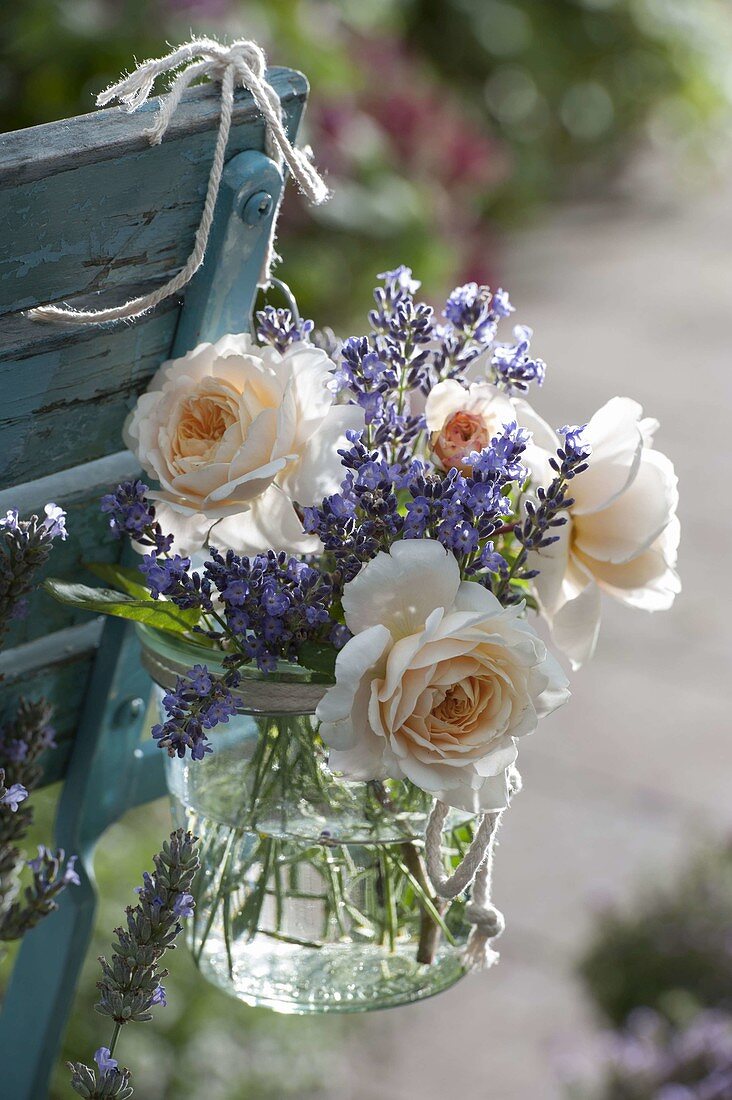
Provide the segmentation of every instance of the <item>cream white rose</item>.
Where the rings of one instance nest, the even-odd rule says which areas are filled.
[[[506,609],[478,582],[461,581],[457,559],[434,540],[406,540],[393,544],[390,553],[380,552],[345,588],[343,603],[346,622],[354,636],[337,655],[335,683],[317,708],[322,738],[331,747],[330,767],[354,779],[406,778],[453,806],[475,812],[502,809],[507,803],[506,769],[517,759],[516,739],[535,730],[540,718],[562,704],[569,695],[565,674],[515,606]]]
[[[577,669],[594,652],[600,624],[600,595],[603,591],[626,605],[650,611],[668,609],[681,588],[676,567],[680,528],[676,513],[678,499],[677,480],[671,460],[651,446],[659,422],[643,417],[641,405],[631,399],[615,397],[594,414],[582,436],[593,448],[588,469],[571,482],[570,493],[574,500],[566,526],[554,529],[560,540],[547,549],[531,554],[530,566],[541,570],[533,583],[541,611],[551,627],[554,641]],[[547,462],[559,443],[556,434],[523,402],[517,402],[519,422],[533,431],[533,442],[524,458],[535,484],[547,485],[554,475]]]
[[[331,362],[321,349],[299,342],[282,353],[271,347],[258,347],[248,334],[226,335],[214,344],[203,343],[183,357],[163,363],[126,422],[123,438],[149,476],[159,482],[160,490],[150,493],[159,503],[159,520],[176,536],[176,550],[190,553],[201,546],[213,524],[217,524],[212,539],[219,545],[235,547],[239,552],[253,552],[270,547],[304,553],[318,546],[313,538],[304,534],[292,501],[310,506],[338,488],[343,474],[337,449],[345,443],[345,430],[361,428],[364,416],[358,407],[334,405]]]
[[[511,400],[496,387],[486,382],[473,383],[467,389],[455,380],[446,380],[437,384],[430,392],[426,400],[425,415],[429,437],[429,446],[433,459],[446,470],[453,467],[464,473],[469,472],[467,459],[472,452],[479,452],[486,448],[492,439],[502,431],[503,425],[517,419]]]

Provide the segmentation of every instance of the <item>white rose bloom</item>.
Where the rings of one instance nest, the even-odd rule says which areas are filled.
[[[182,358],[164,362],[129,417],[124,430],[124,440],[150,478],[158,480],[161,489],[150,494],[157,501],[160,524],[174,534],[178,552],[190,553],[201,547],[214,523],[213,542],[246,553],[272,548],[304,553],[317,548],[317,540],[304,534],[292,502],[310,506],[338,489],[344,473],[336,450],[346,444],[345,431],[362,427],[364,414],[357,407],[334,405],[332,363],[321,349],[298,342],[282,353],[269,346],[258,347],[248,334],[226,335],[214,344],[202,343]]]
[[[642,417],[642,407],[632,399],[617,397],[606,403],[590,420],[582,438],[593,447],[588,469],[571,482],[568,492],[575,502],[569,510],[567,525],[553,530],[560,540],[548,548],[531,554],[529,565],[541,571],[533,583],[541,612],[551,627],[553,639],[576,669],[593,654],[599,632],[601,591],[630,606],[650,611],[669,609],[681,586],[675,570],[680,531],[676,510],[678,501],[677,480],[671,460],[651,446],[659,422]],[[533,484],[547,485],[554,475],[547,461],[560,442],[555,434],[525,402],[516,402],[519,422],[533,431],[533,443],[527,450],[524,461],[531,471]]]
[[[456,559],[435,540],[406,540],[393,544],[390,553],[379,553],[345,588],[343,600],[346,623],[354,635],[337,656],[335,685],[326,693],[317,710],[322,738],[331,747],[330,767],[353,779],[405,778],[454,807],[482,813],[507,806],[506,770],[517,757],[516,738],[534,732],[540,718],[562,704],[569,696],[566,675],[516,607],[504,608],[480,583],[461,580]]]
[[[465,473],[470,471],[466,461],[471,452],[484,450],[493,438],[501,432],[505,424],[515,420],[516,415],[512,402],[501,390],[487,382],[472,383],[468,389],[455,380],[446,380],[437,384],[430,392],[426,400],[425,415],[429,437],[429,446],[433,457],[445,470],[454,467]]]

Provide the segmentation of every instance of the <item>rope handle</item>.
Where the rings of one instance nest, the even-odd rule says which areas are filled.
[[[240,85],[248,90],[265,122],[265,152],[281,168],[285,163],[309,202],[318,205],[329,197],[328,187],[304,151],[293,146],[284,127],[281,101],[275,90],[266,79],[266,60],[264,52],[255,42],[242,39],[227,46],[208,38],[198,38],[179,47],[163,57],[146,61],[131,73],[99,94],[96,105],[103,106],[116,99],[132,114],[148,100],[158,76],[185,67],[178,74],[166,96],[161,99],[155,122],[146,132],[151,145],[160,144],[185,91],[193,81],[204,77],[221,82],[219,125],[201,220],[197,229],[192,252],[181,270],[162,286],[145,295],[131,299],[119,306],[96,310],[79,310],[47,304],[32,308],[27,314],[31,319],[61,324],[82,325],[137,318],[186,286],[203,262],[209,238],[223,171],[232,118],[235,88]],[[275,257],[274,244],[281,197],[272,219],[272,230],[260,277],[261,287],[269,283]]]
[[[442,834],[451,807],[436,799],[425,830],[425,856],[428,874],[435,894],[446,899],[454,899],[472,884],[472,894],[465,911],[472,928],[463,956],[466,966],[470,969],[481,970],[490,968],[498,959],[498,955],[489,942],[501,935],[505,928],[505,921],[502,914],[491,902],[491,892],[495,836],[504,811],[482,814],[479,826],[470,846],[451,875],[445,873],[442,852]],[[516,768],[509,770],[509,797],[521,790],[521,778]]]

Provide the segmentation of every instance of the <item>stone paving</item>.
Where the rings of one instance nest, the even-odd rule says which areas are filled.
[[[649,615],[606,604],[599,650],[593,663],[573,678],[573,700],[521,748],[525,789],[503,824],[494,894],[508,921],[500,966],[487,975],[467,978],[450,992],[417,1006],[361,1018],[351,1031],[349,1100],[558,1100],[562,1093],[554,1071],[557,1050],[583,1041],[593,1027],[590,1012],[573,977],[573,962],[590,933],[599,903],[631,897],[644,881],[664,878],[697,839],[732,827],[732,732],[728,706],[732,629],[723,563],[729,561],[732,512],[727,506],[732,396],[729,326],[732,312],[732,190],[703,195],[676,208],[603,207],[573,210],[511,242],[500,268],[521,320],[536,328],[535,350],[549,363],[550,378],[535,404],[551,423],[582,422],[611,395],[632,395],[662,422],[656,445],[673,458],[680,476],[683,592],[671,613]]]

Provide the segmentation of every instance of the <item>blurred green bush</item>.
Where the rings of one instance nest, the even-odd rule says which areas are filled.
[[[596,936],[580,964],[580,973],[594,1005],[612,1029],[601,1035],[592,1058],[594,1073],[587,1075],[569,1073],[568,1095],[577,1100],[728,1100],[732,1095],[732,842],[699,851],[675,880],[642,895],[630,910],[609,912],[601,917]]]
[[[547,201],[604,189],[640,145],[650,141],[712,159],[718,155],[720,130],[729,118],[730,13],[724,0],[424,0],[76,0],[24,0],[6,11],[0,53],[0,129],[7,130],[93,109],[93,95],[133,64],[196,32],[256,37],[274,62],[301,67],[314,85],[306,132],[335,190],[332,201],[313,214],[292,198],[287,205],[280,235],[287,261],[282,273],[297,289],[304,310],[320,324],[346,325],[361,314],[376,272],[407,261],[436,293],[464,280],[490,281],[495,272],[495,228],[525,220],[527,212]]]
[[[674,882],[641,896],[630,912],[609,912],[601,916],[596,937],[580,965],[580,973],[592,999],[606,1019],[614,1025],[623,1025],[632,1011],[643,1005],[654,1009],[675,1023],[705,1008],[732,1011],[732,842],[699,852]]]

